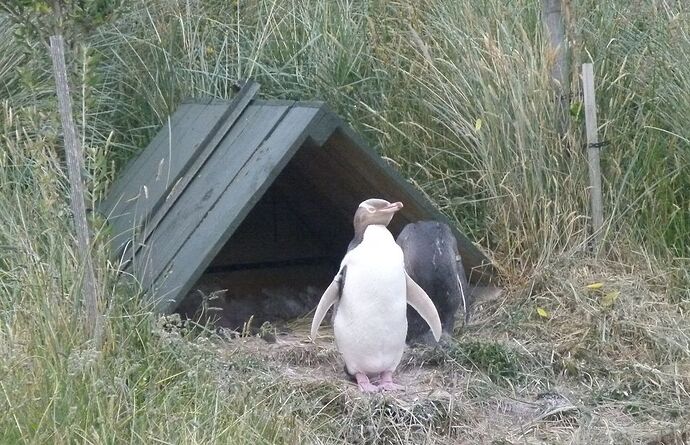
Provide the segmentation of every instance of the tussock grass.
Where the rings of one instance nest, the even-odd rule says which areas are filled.
[[[400,370],[408,392],[363,398],[344,378],[332,344],[306,345],[298,331],[272,345],[256,338],[224,339],[204,329],[189,329],[174,319],[158,319],[140,299],[139,289],[117,273],[107,251],[107,226],[93,214],[95,259],[104,299],[105,335],[102,349],[95,350],[82,330],[79,266],[72,245],[60,134],[47,56],[39,44],[20,40],[6,18],[0,16],[0,408],[0,443],[132,442],[217,443],[681,443],[688,440],[690,253],[690,134],[686,123],[690,108],[690,10],[681,2],[578,2],[569,31],[574,63],[595,62],[601,138],[609,142],[603,153],[608,246],[597,261],[586,254],[588,202],[581,103],[577,75],[571,79],[570,121],[562,129],[555,90],[548,75],[552,60],[544,45],[536,2],[383,1],[243,0],[234,2],[157,0],[125,3],[116,19],[75,45],[69,53],[75,108],[84,147],[90,206],[101,197],[124,162],[142,148],[183,98],[193,96],[231,97],[236,80],[251,77],[261,82],[264,97],[325,100],[489,252],[502,270],[507,290],[500,300],[480,302],[473,322],[458,331],[447,349],[411,351]],[[587,289],[586,284],[603,283],[601,289]]]
[[[480,4],[436,0],[419,5],[406,2],[335,2],[258,0],[227,5],[210,2],[152,2],[128,9],[119,21],[104,30],[91,48],[104,63],[96,70],[105,80],[98,95],[123,105],[111,108],[113,127],[129,130],[118,139],[138,148],[184,97],[205,95],[229,97],[235,80],[251,76],[263,84],[263,96],[283,98],[319,98],[327,101],[393,161],[449,215],[493,251],[508,274],[529,274],[533,265],[547,262],[551,254],[587,244],[588,204],[582,102],[577,72],[571,78],[570,118],[562,132],[558,96],[549,74],[553,59],[543,40],[537,2],[508,6],[495,0]],[[682,124],[687,109],[688,51],[687,8],[680,4],[580,4],[570,14],[573,66],[592,60],[596,68],[601,138],[609,143],[603,156],[607,224],[606,237],[615,251],[617,244],[640,243],[656,255],[687,258],[688,208],[688,135]],[[110,157],[115,160],[130,156],[126,151]]]

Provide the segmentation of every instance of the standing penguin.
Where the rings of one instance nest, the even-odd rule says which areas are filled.
[[[404,206],[399,202],[393,203],[380,199],[369,199],[360,204],[354,216],[355,235],[335,277],[322,296],[315,313],[311,328],[311,338],[315,339],[318,328],[330,307],[337,303],[333,324],[336,344],[344,360],[347,372],[355,377],[360,389],[365,392],[402,388],[393,382],[392,375],[402,358],[407,330],[406,305],[411,305],[422,317],[431,328],[437,341],[441,334],[441,325],[438,314],[430,298],[406,273],[402,251],[387,228],[394,214]],[[369,378],[380,378],[378,387],[371,383]]]
[[[455,237],[447,224],[434,221],[421,221],[406,225],[397,238],[397,242],[404,254],[406,271],[430,296],[439,314],[444,334],[452,336],[456,312],[461,304],[465,314],[465,321],[468,321],[471,300],[467,281]],[[408,310],[408,329],[407,342],[412,343],[433,343],[427,324],[413,311]]]

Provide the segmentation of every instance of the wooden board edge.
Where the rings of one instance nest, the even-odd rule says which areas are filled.
[[[308,129],[317,122],[324,117],[324,109],[316,111],[301,133],[297,136],[287,149],[279,161],[273,166],[269,175],[245,201],[237,217],[229,223],[221,235],[218,241],[214,243],[208,254],[197,262],[189,278],[182,287],[171,290],[170,296],[153,296],[156,312],[169,313],[175,310],[184,297],[203,274],[220,250],[227,242],[244,220],[251,210],[265,194],[298,150],[305,142],[309,134]],[[281,122],[290,111],[288,109]],[[158,279],[153,282],[154,287]]]
[[[401,189],[403,193],[411,198],[416,206],[421,209],[432,218],[449,226],[455,235],[460,253],[465,263],[466,273],[470,282],[483,284],[494,283],[499,280],[498,271],[490,259],[442,213],[431,204],[399,171],[388,164],[376,151],[369,147],[365,140],[338,116],[329,109],[327,104],[320,104],[323,114],[321,120],[328,123],[328,129],[322,127],[321,132],[315,131],[312,138],[319,146],[323,145],[333,134],[338,133],[359,149],[364,155],[378,170],[386,172],[395,185]]]

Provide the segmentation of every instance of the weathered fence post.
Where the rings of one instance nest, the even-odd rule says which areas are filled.
[[[549,43],[549,59],[552,59],[551,78],[555,88],[558,106],[558,122],[557,122],[559,134],[563,136],[567,129],[569,117],[568,112],[569,107],[570,81],[570,69],[568,61],[568,43],[566,33],[566,18],[563,12],[563,5],[562,0],[542,0],[542,17],[543,24]]]
[[[559,83],[562,89],[566,89],[568,81],[567,52],[567,44],[564,19],[561,0],[543,0],[544,25],[549,38],[550,47],[554,58],[551,77]]]
[[[591,204],[594,252],[598,254],[602,246],[603,209],[601,179],[600,162],[600,147],[598,136],[597,116],[595,94],[593,64],[589,63],[585,63],[582,67],[586,130],[590,185]]]
[[[56,84],[59,112],[63,131],[68,174],[70,185],[70,203],[75,227],[79,261],[84,273],[82,284],[82,291],[86,312],[86,322],[89,333],[98,343],[100,339],[100,323],[98,309],[97,287],[91,254],[91,246],[85,208],[85,192],[81,174],[83,166],[82,150],[77,137],[76,126],[74,122],[65,61],[64,40],[61,35],[50,36],[50,51]]]

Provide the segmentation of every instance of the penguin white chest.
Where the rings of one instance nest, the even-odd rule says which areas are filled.
[[[334,332],[337,345],[349,372],[353,374],[362,372],[372,376],[385,371],[393,371],[399,363],[404,350],[407,330],[406,305],[406,281],[402,251],[396,243],[388,230],[382,226],[370,226],[365,231],[362,242],[347,254],[344,263],[347,268],[341,297],[334,321]]]

